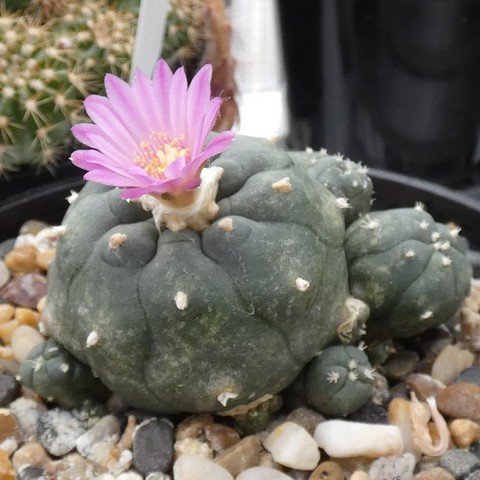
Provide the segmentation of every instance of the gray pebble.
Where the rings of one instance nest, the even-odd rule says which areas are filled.
[[[94,426],[76,440],[76,447],[78,452],[89,460],[93,461],[97,460],[95,455],[98,451],[109,447],[112,448],[118,442],[120,435],[120,422],[114,415],[108,415],[99,420]]]
[[[61,456],[66,454],[75,448],[76,441],[85,431],[80,421],[77,419],[68,411],[57,408],[40,415],[37,426],[37,435],[39,441],[49,453],[55,456]]]
[[[445,453],[439,458],[438,465],[451,473],[456,479],[460,479],[464,477],[475,469],[480,467],[480,462],[479,458],[468,450],[458,449],[450,450]]]
[[[478,386],[480,386],[480,366],[471,366],[465,370],[455,379],[453,383],[464,383],[462,382],[472,383]]]
[[[361,407],[356,411],[348,416],[346,420],[357,422],[375,424],[388,424],[388,413],[385,407],[377,404],[370,401]]]
[[[9,409],[15,416],[19,425],[24,441],[37,435],[37,425],[39,417],[42,413],[47,411],[47,408],[43,405],[33,400],[21,397],[9,404]]]
[[[372,464],[369,471],[369,480],[412,480],[416,462],[415,458],[411,453],[407,453],[401,456],[381,457]]]
[[[476,471],[471,473],[466,479],[467,480],[480,480],[480,470],[476,470]]]
[[[13,239],[8,239],[1,242],[0,243],[0,258],[4,258],[13,248],[16,240],[16,238],[11,238]]]
[[[9,375],[0,374],[0,407],[5,407],[19,397],[21,393],[21,384],[13,376]]]
[[[34,467],[29,465],[24,468],[21,469],[17,474],[17,480],[45,480],[45,477],[43,475],[43,470],[40,468]]]
[[[146,475],[152,472],[165,472],[169,470],[172,464],[173,450],[173,429],[171,425],[165,421],[160,419],[150,419],[141,424],[135,434],[133,446],[133,465],[141,474]]]
[[[147,476],[145,480],[171,480],[171,477],[167,474],[160,472],[152,472]]]

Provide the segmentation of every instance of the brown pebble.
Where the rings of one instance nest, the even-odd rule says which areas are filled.
[[[240,441],[240,437],[238,433],[232,428],[219,424],[212,424],[204,427],[204,431],[206,439],[210,442],[210,444],[214,451],[221,452],[231,447],[236,444]]]
[[[183,440],[187,438],[195,438],[201,435],[203,432],[204,427],[213,423],[213,419],[212,415],[208,414],[202,414],[198,415],[193,415],[188,417],[177,426],[175,433],[175,440]]]
[[[425,374],[416,373],[408,376],[406,380],[408,389],[416,394],[418,399],[425,402],[428,397],[436,397],[446,386],[439,381],[434,379],[429,375]]]
[[[6,265],[14,275],[25,275],[33,272],[37,270],[36,256],[37,252],[36,248],[32,245],[24,245],[19,247],[15,248],[6,255],[4,260]]]
[[[30,326],[36,328],[38,324],[38,313],[31,309],[20,307],[16,307],[15,312],[14,319],[18,321],[20,325],[25,325]]]
[[[0,305],[0,324],[6,323],[12,319],[13,319],[15,309],[12,305],[4,303]]]
[[[445,415],[452,418],[467,418],[476,421],[480,421],[480,387],[474,384],[473,383],[462,383],[452,384],[438,394],[437,399],[438,409]]]
[[[13,466],[9,459],[8,455],[4,451],[0,449],[0,480],[15,480],[17,477]]]
[[[441,468],[431,468],[417,474],[413,478],[413,480],[455,480],[455,478],[447,471]]]
[[[36,442],[31,442],[23,445],[13,454],[12,459],[12,463],[18,472],[22,466],[29,465],[40,468],[44,466],[49,459],[49,458],[45,450],[41,444]]]
[[[49,267],[50,264],[54,258],[56,253],[56,248],[50,248],[50,249],[42,251],[37,252],[36,257],[36,262],[37,266],[43,270],[47,271]]]
[[[332,461],[326,461],[317,466],[317,467],[312,473],[309,478],[309,480],[344,480],[344,474],[342,468],[336,463]]]
[[[0,444],[7,439],[13,439],[19,442],[21,438],[21,433],[17,422],[14,416],[9,409],[1,408],[0,411]]]
[[[6,301],[14,304],[18,306],[34,309],[42,297],[46,295],[47,287],[47,281],[45,276],[39,274],[33,273],[25,276],[13,279],[4,287],[0,291],[0,296]]]
[[[400,381],[405,380],[408,376],[414,372],[419,360],[418,354],[410,351],[403,350],[390,356],[388,360],[381,366],[382,373],[388,378],[394,381]]]
[[[216,463],[229,471],[234,477],[238,475],[246,469],[260,465],[262,448],[260,441],[256,436],[247,436],[238,443],[222,453],[215,459],[215,463]]]
[[[9,360],[14,360],[14,356],[13,351],[11,347],[7,347],[3,346],[0,345],[0,359]]]
[[[457,446],[461,448],[467,448],[475,442],[480,439],[480,426],[478,423],[468,419],[455,419],[449,426],[449,428],[452,440],[455,444]]]
[[[27,235],[25,234],[35,235],[41,231],[42,230],[48,227],[48,226],[49,225],[44,222],[39,220],[32,219],[24,222],[20,228],[19,233],[21,235]]]
[[[5,345],[10,345],[13,332],[21,324],[16,320],[12,320],[5,323],[1,324],[0,325],[0,338],[4,344]]]
[[[366,472],[360,471],[355,471],[357,472],[353,472],[349,480],[369,480],[368,474]]]
[[[457,376],[472,365],[475,357],[471,352],[453,345],[447,345],[437,357],[434,362],[432,368],[431,377],[449,386]]]

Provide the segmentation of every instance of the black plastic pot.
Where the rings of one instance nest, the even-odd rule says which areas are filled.
[[[433,183],[394,173],[376,169],[371,169],[369,173],[373,181],[375,190],[374,210],[401,207],[412,207],[417,202],[424,203],[428,211],[438,221],[447,222],[451,221],[462,227],[462,233],[469,241],[472,249],[471,256],[478,276],[480,274],[480,251],[480,202],[470,197]],[[0,203],[0,241],[16,236],[20,227],[25,220],[34,218],[54,224],[60,222],[68,206],[66,199],[71,190],[79,191],[83,184],[81,177],[76,178],[60,179],[53,183],[28,190],[20,194],[14,195]]]

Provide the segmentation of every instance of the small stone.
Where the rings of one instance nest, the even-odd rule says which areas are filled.
[[[37,251],[33,245],[24,245],[22,246],[16,247],[6,255],[4,260],[5,264],[12,273],[16,275],[25,275],[36,271],[37,269],[36,259]]]
[[[480,467],[480,460],[472,453],[467,450],[455,449],[457,450],[449,450],[440,457],[438,462],[439,466],[451,473],[456,478],[460,478],[465,476],[476,468]]]
[[[41,468],[45,465],[49,458],[45,450],[42,445],[36,442],[31,442],[23,445],[14,453],[12,458],[12,462],[16,470],[18,471],[27,465],[35,467]]]
[[[474,360],[474,355],[467,350],[464,350],[452,345],[447,345],[442,351],[435,360],[433,364],[431,376],[435,379],[446,385],[450,385],[457,376],[472,365]]]
[[[187,438],[195,438],[199,436],[203,433],[204,427],[213,423],[213,419],[212,415],[208,414],[202,414],[198,415],[193,415],[188,417],[180,423],[177,427],[175,431],[175,440],[183,440]]]
[[[15,310],[14,319],[18,321],[20,325],[24,325],[36,328],[38,324],[39,313],[29,308],[17,307]]]
[[[114,415],[108,415],[99,420],[97,423],[84,434],[77,438],[76,443],[76,448],[79,453],[86,458],[91,461],[101,464],[103,460],[118,441],[120,437],[120,422]]]
[[[258,466],[249,469],[241,473],[235,480],[291,480],[291,477],[277,470],[268,467]]]
[[[148,474],[145,480],[171,480],[171,477],[168,475],[164,473],[160,472],[155,472]]]
[[[41,414],[47,410],[45,406],[31,399],[21,397],[11,403],[9,407],[11,412],[15,415],[22,434],[23,439],[26,440],[36,436],[38,420]]]
[[[36,467],[32,466],[27,466],[18,471],[17,476],[17,480],[45,480],[45,477],[43,475],[43,469],[41,468]]]
[[[39,268],[43,270],[48,271],[49,267],[51,263],[55,257],[56,252],[56,248],[51,248],[47,250],[38,251],[36,257],[36,263]]]
[[[327,461],[320,464],[312,473],[309,478],[309,480],[344,480],[344,476],[343,469],[335,462],[331,461]]]
[[[187,438],[182,440],[177,440],[174,445],[174,449],[176,456],[190,454],[202,457],[208,459],[213,459],[214,455],[213,449],[211,447],[207,442],[202,440],[199,438]]]
[[[45,228],[48,228],[49,225],[44,222],[39,220],[31,219],[32,220],[28,220],[22,224],[19,231],[19,235],[35,235]]]
[[[123,473],[117,477],[116,476],[116,480],[143,480],[143,477],[137,473],[132,471],[128,472]]]
[[[414,392],[419,400],[424,401],[429,397],[436,397],[444,388],[445,390],[445,385],[437,380],[433,379],[430,375],[416,373],[409,376],[406,381],[408,389]]]
[[[2,258],[2,259],[13,249],[15,244],[16,238],[11,238],[0,242],[0,258]]]
[[[480,470],[476,470],[476,471],[471,473],[466,479],[467,480],[480,480]]]
[[[60,459],[60,460],[47,463],[44,469],[44,474],[46,479],[63,480],[96,480],[97,476],[105,472],[103,468],[87,460],[78,454],[74,453]]]
[[[238,443],[220,454],[215,460],[216,463],[226,469],[235,477],[243,471],[255,466],[260,465],[262,448],[260,441],[257,436],[252,435],[244,438]]]
[[[16,474],[13,466],[9,459],[8,455],[2,450],[0,450],[0,480],[16,480]]]
[[[369,477],[367,473],[363,471],[356,471],[352,473],[349,480],[369,480]]]
[[[13,319],[14,315],[15,309],[12,305],[6,303],[2,303],[1,305],[0,303],[0,324],[6,323],[7,322]]]
[[[382,365],[381,370],[386,377],[394,381],[400,381],[404,380],[415,371],[416,366],[420,359],[417,353],[403,350],[390,356],[388,360]]]
[[[46,277],[39,274],[33,273],[12,280],[0,290],[0,297],[6,301],[22,307],[30,308],[34,309],[41,298],[46,295],[47,287]]]
[[[9,456],[10,456],[18,449],[19,445],[19,443],[16,438],[12,437],[10,437],[6,439],[1,443],[0,444],[0,449],[4,451]]]
[[[407,452],[406,454],[399,456],[384,457],[377,460],[371,465],[369,472],[369,480],[412,480],[416,462],[415,456]]]
[[[39,344],[44,342],[46,340],[34,328],[24,325],[20,325],[13,331],[11,338],[11,345],[14,357],[20,364],[26,359],[33,348]]]
[[[465,370],[456,377],[453,383],[471,383],[476,385],[480,387],[480,366],[474,365]]]
[[[435,468],[430,468],[419,473],[414,476],[412,480],[456,480],[449,472],[442,468],[434,467]]]
[[[205,438],[209,441],[211,446],[215,452],[221,452],[231,447],[236,444],[240,441],[240,437],[238,433],[232,428],[219,424],[212,424],[208,425],[204,428]]]
[[[354,422],[366,423],[371,424],[388,424],[388,414],[386,409],[381,405],[369,401],[353,413],[348,416],[347,420]]]
[[[21,385],[14,376],[8,375],[0,374],[0,407],[6,407],[10,403],[20,396],[21,392]]]
[[[389,421],[392,425],[396,425],[400,430],[403,438],[404,448],[404,452],[413,454],[418,460],[421,456],[418,448],[413,441],[414,430],[412,420],[412,409],[411,402],[405,399],[397,398],[392,400],[389,405],[388,414]]]
[[[211,461],[202,457],[190,454],[186,454],[180,456],[176,461],[173,467],[174,480],[233,480],[233,476],[225,469]],[[238,480],[241,477],[237,477]]]
[[[38,420],[37,434],[40,442],[49,453],[55,456],[61,456],[66,454],[75,448],[77,439],[85,432],[79,420],[77,419],[68,411],[56,408],[41,414]]]
[[[154,471],[166,472],[170,469],[173,456],[173,430],[170,424],[163,420],[159,419],[151,419],[141,424],[135,434],[133,441],[133,464],[136,469],[144,475]]]
[[[10,271],[2,260],[0,260],[0,288],[1,288],[6,285],[10,278]]]
[[[280,464],[287,467],[300,470],[313,470],[318,464],[320,460],[320,453],[317,444],[310,434],[303,428],[292,422],[285,422],[274,430],[263,442],[265,448],[270,451],[275,461]]]
[[[293,422],[302,427],[311,435],[313,435],[317,426],[326,419],[322,415],[315,411],[305,407],[301,407],[296,409],[289,414],[286,419],[288,421]]]
[[[10,345],[12,336],[15,329],[19,327],[19,322],[16,320],[11,320],[11,321],[1,324],[0,325],[0,338],[4,345]]]
[[[455,419],[449,426],[449,428],[452,440],[457,447],[462,448],[467,448],[475,442],[480,439],[480,425],[476,422],[466,419]]]
[[[0,444],[2,444],[5,440],[10,439],[14,439],[18,442],[21,438],[21,434],[20,429],[15,417],[9,409],[1,408],[0,411]]]
[[[353,422],[348,422],[340,420],[331,420],[322,423],[317,427],[314,437],[318,444],[329,456],[339,458],[346,458],[362,456],[366,457],[375,458],[383,456],[403,454],[404,444],[401,432],[397,426],[389,425],[375,425]]]
[[[437,399],[438,409],[446,416],[454,418],[467,418],[476,421],[480,421],[480,387],[470,383],[457,383],[449,386],[438,394]]]

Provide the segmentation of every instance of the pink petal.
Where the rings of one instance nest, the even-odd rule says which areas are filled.
[[[186,158],[184,157],[180,157],[175,160],[165,169],[164,173],[165,177],[169,179],[177,177],[181,175],[181,170],[185,167],[186,163]]]
[[[156,193],[160,194],[165,193],[171,191],[174,181],[157,181],[156,182],[146,186],[137,188],[129,188],[123,191],[120,196],[125,199],[129,198],[132,199],[137,198],[145,194],[150,193]]]
[[[160,126],[164,128],[165,133],[170,136],[172,135],[172,131],[169,112],[170,108],[169,94],[172,77],[173,75],[167,63],[162,59],[158,61],[153,74],[153,87],[155,95],[158,99],[160,122]]]
[[[204,114],[210,100],[211,92],[210,86],[212,74],[212,68],[210,64],[206,64],[194,77],[188,89],[187,100],[187,121],[188,141],[191,151],[192,156],[196,156],[197,152],[201,149],[203,142],[200,135],[202,127]]]
[[[109,104],[126,129],[130,131],[132,136],[137,144],[141,141],[147,139],[150,130],[148,125],[144,120],[136,102],[135,102],[132,90],[126,82],[111,74],[107,74],[105,78],[105,85],[108,98],[110,100]]]
[[[211,131],[218,116],[221,106],[223,102],[223,99],[219,97],[215,97],[210,100],[203,119],[202,129],[200,135],[201,140],[202,138],[202,146],[207,136]]]
[[[159,114],[159,106],[154,92],[152,83],[145,75],[142,71],[137,69],[133,78],[131,90],[139,112],[142,117],[150,132],[159,131],[164,131],[164,126],[161,124],[162,120]]]
[[[177,69],[172,78],[169,96],[170,119],[172,130],[172,136],[177,137],[187,134],[186,112],[187,96],[187,78],[183,67],[178,69]]]

